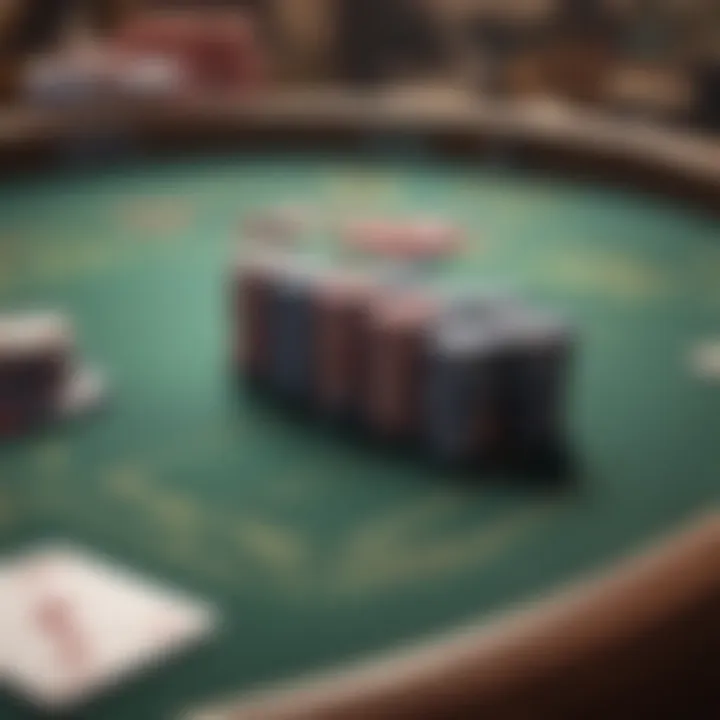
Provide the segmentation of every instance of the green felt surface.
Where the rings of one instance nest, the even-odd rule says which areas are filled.
[[[720,386],[701,381],[689,371],[688,354],[697,342],[720,335],[720,229],[714,221],[668,202],[606,189],[493,170],[434,164],[408,166],[314,157],[237,157],[129,167],[101,173],[28,180],[0,187],[0,306],[5,309],[58,306],[74,315],[84,353],[109,371],[116,396],[107,411],[92,419],[0,448],[0,531],[6,551],[37,538],[69,538],[217,602],[224,616],[223,633],[203,647],[122,686],[77,714],[84,718],[151,720],[249,688],[397,646],[548,591],[664,534],[717,500],[720,474]],[[508,283],[534,301],[565,312],[579,328],[581,351],[571,384],[572,443],[579,461],[574,483],[559,489],[478,476],[466,483],[400,458],[389,458],[329,435],[324,428],[278,415],[274,409],[236,393],[227,372],[227,268],[239,242],[238,225],[246,210],[277,203],[308,203],[325,218],[380,214],[432,213],[450,216],[470,229],[467,248],[442,271],[443,281]],[[28,708],[3,695],[0,718],[33,717]],[[336,252],[334,238],[317,234],[309,245]]]

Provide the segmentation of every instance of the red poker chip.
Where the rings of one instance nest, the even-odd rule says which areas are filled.
[[[457,250],[462,240],[462,233],[455,225],[441,221],[427,220],[403,221],[370,220],[352,224],[347,229],[345,235],[346,242],[354,248],[363,252],[397,258],[414,258],[419,259],[445,256]]]
[[[418,420],[421,416],[422,387],[423,379],[422,375],[425,345],[429,325],[437,310],[434,300],[421,295],[410,294],[383,298],[376,304],[371,313],[369,349],[370,354],[369,373],[368,416],[371,426],[380,434],[387,437],[409,437],[414,434]]]
[[[355,410],[356,400],[364,384],[366,341],[366,321],[373,290],[369,281],[351,276],[338,275],[327,278],[318,286],[316,296],[317,329],[317,343],[316,352],[317,390],[321,406],[331,411],[342,412]]]
[[[233,348],[240,366],[258,377],[266,374],[269,362],[270,306],[274,289],[277,285],[282,263],[279,256],[264,254],[258,254],[240,259],[232,279],[232,303],[234,339]]]

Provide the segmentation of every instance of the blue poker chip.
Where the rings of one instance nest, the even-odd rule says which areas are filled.
[[[278,273],[271,301],[270,324],[270,372],[272,385],[284,397],[295,400],[307,399],[312,394],[314,383],[314,341],[316,310],[316,288],[326,267],[311,256],[298,256],[292,255]]]
[[[429,355],[424,409],[427,441],[434,455],[444,461],[463,462],[488,454],[490,441],[484,435],[484,430],[491,427],[494,421],[494,385],[493,364],[498,351],[501,337],[490,323],[466,322],[453,318],[440,323],[433,333]]]

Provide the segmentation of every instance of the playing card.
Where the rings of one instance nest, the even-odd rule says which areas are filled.
[[[0,571],[0,635],[3,639],[0,661],[0,670],[9,686],[43,709],[63,710],[85,701],[131,673],[167,658],[211,632],[216,623],[215,612],[210,606],[140,577],[105,560],[70,546],[44,546],[8,561]]]

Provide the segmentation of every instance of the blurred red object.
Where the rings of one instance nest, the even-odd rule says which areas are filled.
[[[358,250],[389,257],[417,259],[443,257],[450,255],[458,250],[462,242],[461,230],[450,223],[432,220],[403,221],[391,220],[366,220],[349,225],[345,230],[345,243]]]
[[[138,57],[165,57],[175,62],[182,68],[183,74],[192,89],[201,90],[209,89],[216,90],[251,91],[263,86],[267,78],[267,63],[265,53],[250,15],[235,11],[205,11],[199,12],[184,11],[173,13],[142,13],[128,20],[116,33],[115,44],[122,54]]]

